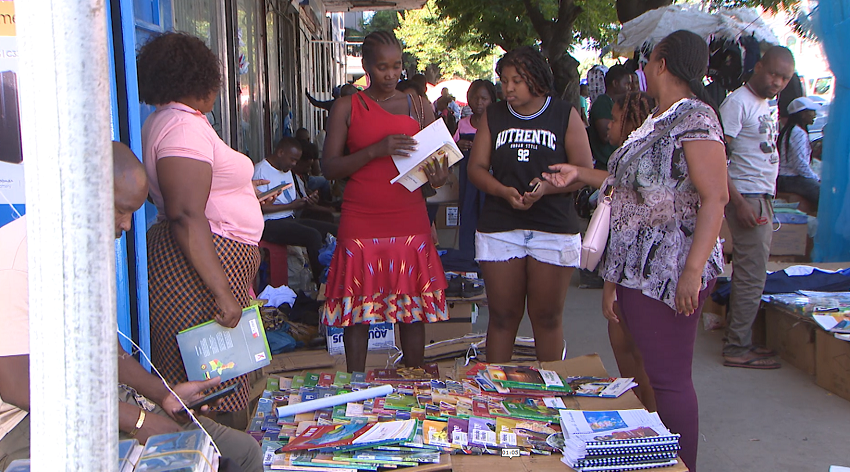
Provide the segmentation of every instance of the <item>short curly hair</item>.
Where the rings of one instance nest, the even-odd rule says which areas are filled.
[[[140,100],[151,105],[160,105],[189,97],[205,100],[211,93],[220,91],[222,83],[221,65],[219,59],[201,39],[185,33],[169,32],[153,38],[141,47],[137,55],[137,65]]]
[[[523,46],[512,50],[506,54],[497,62],[496,69],[497,74],[501,77],[503,69],[510,66],[515,68],[517,72],[526,83],[531,93],[536,96],[548,96],[554,91],[554,82],[553,73],[547,61],[540,51],[531,46]]]

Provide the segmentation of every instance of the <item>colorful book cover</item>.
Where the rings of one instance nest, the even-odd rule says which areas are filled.
[[[514,431],[516,427],[516,420],[509,418],[502,417],[496,419],[496,428],[497,440],[500,447],[517,447],[518,445],[516,432]]]
[[[447,423],[445,422],[429,420],[425,420],[423,423],[423,438],[426,445],[442,447],[446,448],[451,447],[451,443],[448,433]]]
[[[417,431],[419,422],[413,419],[409,420],[385,422],[372,424],[371,427],[362,434],[358,435],[351,443],[351,448],[362,448],[375,445],[390,444],[395,444],[407,442],[413,439]],[[348,449],[339,447],[336,449]]]
[[[487,374],[492,381],[502,386],[510,389],[517,388],[536,390],[554,391],[564,393],[568,393],[571,391],[568,385],[565,385],[558,375],[550,371],[546,371],[542,372],[533,367],[521,366],[510,366],[490,365],[487,369]]]
[[[470,445],[484,447],[497,447],[496,423],[494,419],[490,418],[481,418],[473,416],[469,418],[468,429],[468,440]]]
[[[293,380],[292,378],[284,377],[279,377],[279,383],[278,381],[280,391],[287,391],[291,386]]]
[[[280,389],[280,378],[278,377],[268,377],[267,379],[266,386],[266,390],[272,391],[276,391]]]
[[[297,465],[292,463],[293,453],[279,453],[275,455],[273,460],[269,467],[270,470],[284,470],[292,472],[358,472],[354,466],[343,468],[328,466],[319,466],[319,464],[313,464],[309,466]]]
[[[379,465],[375,463],[359,462],[348,462],[335,460],[333,454],[314,451],[296,451],[291,453],[290,463],[299,466],[310,466],[344,468],[354,468],[361,470],[376,471]]]
[[[327,448],[331,448],[349,445],[359,436],[363,435],[372,425],[371,425],[363,419],[353,419],[348,425],[309,426],[305,431],[294,438],[285,446],[280,450],[283,452],[288,452],[296,450]]]
[[[313,387],[306,387],[306,386],[301,389],[301,396],[302,402],[305,402],[317,399],[318,395],[317,389]]]
[[[443,401],[439,402],[439,412],[441,416],[453,416],[457,415],[457,409],[456,405]]]
[[[460,398],[455,406],[456,408],[456,416],[468,417],[473,415],[473,405],[472,400],[464,398]]]
[[[448,419],[447,428],[448,437],[453,448],[462,448],[467,447],[469,443],[468,438],[468,429],[469,421],[466,419],[453,417]]]
[[[358,451],[352,454],[352,458],[359,460],[372,460],[390,462],[405,462],[426,463],[439,463],[440,459],[440,452],[422,452],[418,451],[414,452],[400,452],[380,451],[373,450],[371,451]]]
[[[335,396],[338,394],[338,388],[331,386],[326,387],[322,386],[317,386],[317,392],[318,398],[325,398]]]
[[[319,381],[320,375],[315,373],[306,373],[305,375],[304,386],[307,387],[315,387],[317,386]]]
[[[362,372],[353,372],[352,374],[351,372],[351,377],[350,384],[353,385],[360,385],[367,384],[366,379],[366,373]]]
[[[301,375],[296,375],[292,377],[292,380],[290,388],[290,389],[295,390],[299,390],[304,386],[305,382],[305,377]]]
[[[214,320],[183,330],[177,334],[177,341],[188,379],[193,381],[209,379],[215,377],[221,377],[222,381],[226,381],[269,365],[271,360],[271,355],[258,308],[253,306],[243,310],[239,324],[234,328],[223,327]]]
[[[414,397],[407,395],[390,394],[385,397],[384,409],[391,410],[403,410],[410,411],[413,407],[417,405],[416,399]]]
[[[318,386],[323,387],[330,387],[334,382],[334,374],[328,373],[321,373],[318,382]]]
[[[544,421],[558,421],[558,410],[547,408],[541,399],[527,398],[527,399],[518,401],[512,400],[507,400],[500,403],[503,408],[505,413],[501,413],[495,412],[496,416],[508,416],[516,418]]]
[[[486,398],[481,397],[477,397],[472,399],[472,408],[474,416],[483,417],[489,417],[490,415],[489,404]]]
[[[337,371],[334,377],[333,385],[340,387],[346,386],[350,384],[351,380],[351,374],[347,372],[341,372]]]

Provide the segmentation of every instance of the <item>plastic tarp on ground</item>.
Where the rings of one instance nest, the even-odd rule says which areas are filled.
[[[828,124],[824,133],[823,159],[821,193],[818,214],[818,225],[813,256],[815,261],[850,261],[850,194],[847,190],[850,182],[850,120],[850,61],[847,57],[847,52],[850,47],[850,0],[821,0],[814,13],[815,26],[830,64],[836,85]]]
[[[757,40],[778,45],[778,39],[760,17],[758,11],[752,8],[739,8],[721,9],[713,13],[709,13],[700,9],[698,5],[673,5],[648,11],[636,18],[623,24],[614,51],[629,56],[646,43],[651,47],[671,33],[683,29],[693,32],[706,39],[717,38],[736,40],[743,35],[754,35]]]

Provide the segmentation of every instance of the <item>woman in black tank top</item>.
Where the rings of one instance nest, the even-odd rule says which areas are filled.
[[[510,361],[519,324],[527,307],[534,333],[538,361],[561,360],[564,350],[562,318],[567,288],[580,254],[580,235],[571,192],[579,187],[557,188],[539,178],[552,164],[567,163],[582,167],[592,167],[591,153],[580,115],[572,105],[551,96],[553,79],[552,72],[542,55],[531,46],[512,50],[499,61],[497,68],[507,100],[491,105],[479,125],[469,161],[469,180],[487,194],[476,234],[476,258],[480,264],[487,289],[490,312],[487,339],[487,361],[492,362]]]

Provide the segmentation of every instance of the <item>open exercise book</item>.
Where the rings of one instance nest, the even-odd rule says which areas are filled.
[[[419,168],[430,158],[436,158],[441,161],[446,156],[450,167],[462,159],[463,155],[457,146],[442,119],[436,119],[433,123],[423,129],[413,137],[417,142],[416,150],[406,157],[395,155],[391,156],[399,173],[398,176],[391,180],[391,184],[400,183],[412,192],[428,182],[427,174]]]

